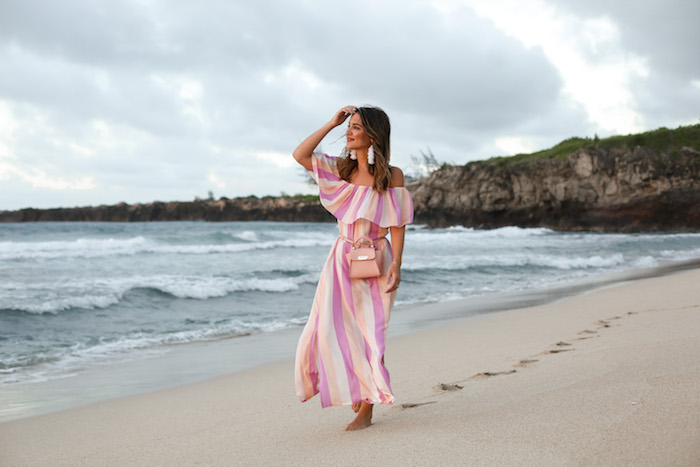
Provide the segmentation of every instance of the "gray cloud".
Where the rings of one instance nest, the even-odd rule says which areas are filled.
[[[579,1],[565,0],[556,3],[577,15],[588,18],[608,17],[619,27],[620,39],[626,53],[636,56],[644,60],[649,70],[648,76],[640,76],[631,83],[632,92],[639,109],[650,127],[667,126],[696,123],[700,117],[700,64],[693,51],[695,44],[700,44],[700,29],[695,24],[700,15],[700,2],[693,0],[642,0],[635,2],[633,7],[626,3],[601,0]]]
[[[0,142],[12,152],[0,158],[0,209],[30,206],[79,205],[191,198],[212,189],[219,195],[273,194],[306,190],[295,166],[278,166],[257,157],[261,152],[287,154],[343,104],[373,104],[385,107],[393,122],[393,162],[407,165],[410,155],[429,148],[441,159],[459,162],[501,154],[492,141],[505,136],[523,137],[546,146],[573,135],[590,135],[596,130],[581,107],[562,99],[563,80],[540,48],[527,48],[465,7],[445,16],[426,2],[224,1],[107,2],[32,0],[0,3],[0,110],[8,110],[16,127],[0,133]],[[699,79],[691,46],[684,41],[697,39],[697,30],[687,31],[692,18],[662,10],[653,1],[631,14],[613,2],[563,3],[568,10],[585,17],[608,15],[619,23],[624,46],[663,69],[631,84],[640,111],[671,121],[686,121],[698,102],[690,79]],[[43,175],[66,181],[91,177],[96,188],[80,190],[55,190],[37,187],[34,176]],[[666,38],[654,41],[644,32],[655,27],[651,13],[670,20],[656,28]],[[333,152],[343,147],[342,129],[337,129],[323,145]],[[695,4],[676,2],[682,11],[697,12]],[[211,173],[227,188],[213,187]],[[14,168],[3,175],[3,163]]]
[[[609,17],[619,26],[622,42],[628,51],[642,56],[648,59],[652,68],[660,72],[669,72],[680,79],[700,79],[700,61],[694,59],[688,48],[700,43],[700,29],[694,24],[700,16],[700,2],[693,0],[637,0],[633,5],[625,2],[614,2],[603,0],[591,0],[584,2],[573,0],[557,1],[557,4],[578,15],[591,18],[598,17]]]

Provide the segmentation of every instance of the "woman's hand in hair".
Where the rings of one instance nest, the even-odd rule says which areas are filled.
[[[334,128],[340,125],[350,116],[358,110],[355,106],[345,106],[337,112],[329,122]]]

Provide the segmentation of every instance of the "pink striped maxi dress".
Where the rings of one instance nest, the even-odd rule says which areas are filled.
[[[409,193],[404,187],[390,188],[382,194],[367,186],[354,185],[340,178],[336,165],[336,158],[315,152],[312,159],[313,169],[310,173],[319,186],[321,204],[337,218],[340,235],[332,247],[321,274],[309,318],[298,343],[295,365],[295,381],[297,394],[302,403],[319,393],[322,407],[354,404],[362,401],[389,404],[394,400],[384,359],[386,331],[396,292],[386,293],[387,283],[386,273],[392,262],[392,250],[386,235],[389,227],[401,227],[413,221],[413,204]],[[351,250],[351,242],[362,236],[380,240],[376,243],[377,253],[383,260],[383,275],[377,278],[353,279],[349,278],[349,263],[346,256]]]

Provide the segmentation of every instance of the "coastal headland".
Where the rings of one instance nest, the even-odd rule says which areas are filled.
[[[433,227],[456,225],[478,228],[495,228],[505,226],[540,227],[572,231],[580,230],[629,232],[646,231],[700,231],[700,124],[671,130],[664,128],[645,133],[601,139],[571,138],[548,150],[457,165],[444,164],[425,177],[407,181],[406,186],[413,195],[416,222]],[[160,202],[67,208],[0,211],[0,222],[75,221],[136,222],[197,220],[208,221],[260,221],[313,222],[334,221],[313,195],[226,198],[185,202]]]

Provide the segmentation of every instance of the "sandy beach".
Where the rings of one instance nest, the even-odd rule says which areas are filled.
[[[9,466],[104,465],[347,465],[367,464],[396,465],[583,465],[700,466],[700,270],[696,269],[665,276],[618,284],[541,306],[482,315],[454,324],[390,339],[386,358],[397,403],[375,408],[374,425],[360,432],[346,433],[343,428],[353,415],[349,407],[322,409],[316,398],[302,405],[295,398],[291,359],[208,381],[148,394],[107,401],[80,408],[0,424],[0,464]]]

